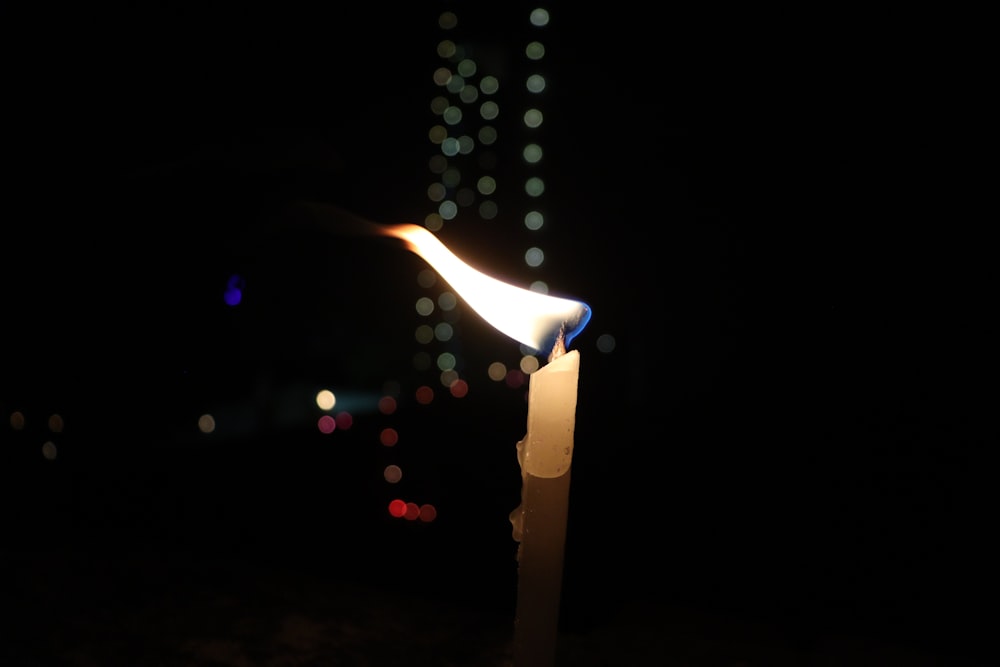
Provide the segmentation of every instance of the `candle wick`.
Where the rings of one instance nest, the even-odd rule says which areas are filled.
[[[548,362],[552,362],[562,356],[566,353],[565,342],[565,323],[560,326],[560,327],[557,337],[548,357]]]

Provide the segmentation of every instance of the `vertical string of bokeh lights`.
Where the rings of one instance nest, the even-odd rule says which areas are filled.
[[[529,234],[540,230],[546,222],[541,203],[545,190],[542,168],[543,149],[537,135],[544,120],[540,102],[546,89],[546,79],[538,69],[546,50],[539,33],[549,24],[548,10],[537,7],[525,17],[530,36],[523,46],[527,74],[522,86],[514,85],[503,100],[504,75],[470,55],[475,49],[461,40],[460,17],[453,11],[444,11],[438,15],[439,40],[436,45],[438,64],[432,73],[433,91],[429,105],[434,120],[427,133],[432,149],[427,165],[431,178],[425,194],[432,206],[422,222],[429,231],[438,232],[447,224],[468,224],[475,215],[483,222],[522,226]],[[445,287],[439,287],[435,272],[425,268],[416,275],[417,284],[427,293],[419,297],[414,306],[420,320],[414,332],[418,348],[413,358],[416,372],[437,377],[420,385],[415,392],[416,403],[428,406],[435,398],[437,385],[458,399],[466,396],[477,375],[462,376],[458,369],[464,365],[454,344],[455,324],[461,317],[461,306],[456,295]],[[548,353],[521,346],[519,362],[513,367],[500,360],[491,361],[481,377],[526,394],[527,376],[540,367],[539,355]],[[520,138],[519,162],[524,168],[524,180],[519,193],[511,183],[507,192],[496,175],[497,149],[507,149]],[[388,508],[391,516],[429,521],[437,515],[433,505],[393,496]],[[498,126],[502,114],[521,114],[518,135],[509,140],[501,138]],[[530,242],[524,252],[524,263],[533,270],[544,263],[544,251]],[[387,483],[395,484],[403,476],[400,467],[392,463],[383,471]],[[512,98],[519,98],[519,89],[527,92],[529,103],[519,111]],[[549,290],[545,282],[536,279],[529,288],[545,294]],[[394,446],[397,435],[393,432],[384,446]],[[500,198],[510,210],[501,210]]]

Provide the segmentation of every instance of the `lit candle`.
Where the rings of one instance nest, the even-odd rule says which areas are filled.
[[[582,302],[549,296],[515,287],[482,274],[460,260],[426,229],[415,225],[386,226],[385,233],[403,239],[411,250],[426,260],[474,310],[499,331],[537,350],[549,350],[548,363],[529,377],[527,435],[517,445],[517,456],[522,472],[521,504],[510,515],[518,551],[518,583],[513,650],[515,667],[551,667],[555,662],[574,434],[580,354],[577,350],[566,352],[566,345],[590,320],[590,308]]]
[[[376,225],[335,207],[310,205],[311,211],[321,213],[324,222],[343,232],[345,223],[353,226],[353,231],[401,238],[410,250],[426,260],[463,300],[495,329],[534,349],[549,351],[548,362],[529,377],[527,435],[515,447],[522,475],[521,504],[510,514],[514,540],[518,542],[518,585],[513,650],[515,667],[551,667],[555,662],[574,434],[580,352],[565,350],[572,339],[584,328],[592,315],[588,305],[579,301],[555,297],[515,287],[481,273],[463,262],[427,229],[413,224]]]
[[[580,353],[575,350],[565,353],[561,340],[550,356],[550,362],[529,377],[527,434],[516,446],[522,474],[522,503],[511,515],[514,539],[518,541],[518,584],[513,657],[516,667],[549,667],[555,664],[564,549],[568,511],[571,463],[573,451]]]

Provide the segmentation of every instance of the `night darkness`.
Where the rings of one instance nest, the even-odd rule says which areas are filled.
[[[833,631],[969,659],[984,651],[995,620],[996,511],[995,263],[967,208],[975,182],[959,175],[958,143],[903,103],[910,75],[905,67],[884,83],[878,33],[855,34],[861,68],[792,39],[780,49],[763,35],[678,14],[620,25],[571,8],[548,26],[543,129],[546,227],[531,237],[515,214],[522,201],[498,195],[501,214],[485,222],[470,208],[437,235],[476,268],[523,286],[536,279],[593,307],[593,320],[574,342],[581,364],[562,616],[567,632],[587,637],[627,607],[693,609],[780,626],[799,650]],[[39,17],[9,17],[35,38],[13,73],[4,146],[0,376],[0,551],[15,621],[33,562],[58,570],[87,557],[116,563],[128,554],[238,560],[402,589],[433,599],[509,614],[517,578],[508,514],[520,499],[514,446],[526,429],[524,394],[488,380],[484,368],[495,359],[516,367],[519,347],[462,306],[451,344],[471,388],[461,401],[413,364],[422,260],[387,238],[336,236],[303,221],[297,202],[329,202],[381,223],[421,222],[428,211],[430,141],[439,9],[414,3],[385,17],[376,8],[281,19],[287,30],[255,28],[217,16],[131,15],[122,30],[97,15],[42,27]],[[519,12],[470,8],[461,35],[484,64],[519,82],[526,30]],[[319,434],[312,396],[327,385],[359,405],[351,431]],[[385,507],[397,495],[436,505],[437,520],[426,524],[391,518]],[[527,171],[512,140],[492,167],[500,183],[518,182]],[[221,296],[234,274],[245,289],[242,303],[227,307]],[[520,258],[532,243],[546,249],[546,264],[531,270]],[[372,406],[386,391],[398,391],[398,412],[383,415]],[[389,462],[402,466],[405,484],[393,489],[381,476]],[[197,432],[197,418],[207,412],[218,419],[217,438]],[[424,383],[436,387],[435,403],[422,407],[411,396]],[[497,121],[501,138],[519,134],[514,113]],[[386,425],[401,433],[394,449],[377,442]],[[518,108],[529,103],[522,92],[499,98]],[[597,349],[602,333],[615,337],[613,353]],[[23,659],[40,645],[29,641],[10,655]],[[56,434],[45,421],[56,412],[66,425]],[[385,21],[377,30],[355,28],[362,19]],[[88,608],[83,598],[65,602],[67,611]],[[58,457],[42,456],[45,441],[55,442]]]

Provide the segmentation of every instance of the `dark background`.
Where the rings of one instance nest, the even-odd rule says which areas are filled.
[[[517,218],[447,223],[440,238],[477,268],[525,285],[536,278],[593,306],[593,320],[576,341],[581,367],[565,582],[566,624],[598,625],[611,607],[637,599],[694,605],[817,628],[840,624],[870,635],[952,647],[984,644],[995,594],[996,425],[995,268],[987,233],[993,223],[970,205],[982,179],[965,165],[963,128],[931,110],[948,89],[929,54],[877,21],[803,22],[800,34],[772,29],[770,17],[635,16],[612,21],[574,8],[554,15],[547,34],[546,199],[553,220],[539,237],[549,261],[534,273],[519,263],[528,239]],[[145,11],[123,16],[8,16],[20,38],[7,48],[10,77],[4,147],[0,412],[26,414],[27,428],[0,430],[5,551],[187,550],[268,558],[509,606],[516,581],[508,518],[520,492],[513,444],[524,435],[524,395],[480,379],[464,401],[443,396],[426,410],[409,399],[415,386],[436,381],[412,369],[415,283],[422,261],[386,239],[345,239],[295,225],[287,206],[299,200],[328,201],[381,222],[422,222],[428,203],[431,110],[438,10],[408,5],[385,14],[376,7],[278,18]],[[314,430],[317,411],[288,407],[328,383],[372,402],[390,378],[401,386],[399,411],[390,418],[370,410],[338,444]],[[516,78],[524,20],[513,10],[463,9],[470,43]],[[516,365],[517,346],[465,311],[456,343],[473,379],[496,357]],[[436,504],[440,517],[429,525],[391,519],[384,507],[397,494]],[[192,428],[201,413],[232,414],[241,428],[212,440]],[[246,301],[226,307],[220,293],[234,272],[247,279]],[[380,471],[390,461],[402,465],[407,486],[387,488]],[[391,423],[404,437],[391,453],[377,443],[377,430]],[[43,421],[53,412],[65,417],[65,432],[51,435]],[[500,155],[499,173],[520,174],[516,154]],[[610,355],[595,348],[605,332],[617,340]],[[59,447],[54,462],[39,454],[46,439]]]

